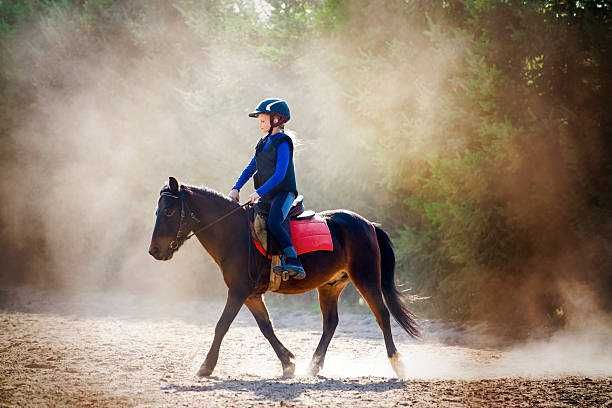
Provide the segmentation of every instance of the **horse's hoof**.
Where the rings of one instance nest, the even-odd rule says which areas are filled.
[[[321,365],[315,363],[311,363],[308,370],[308,374],[311,376],[317,376],[321,369],[322,369]]]
[[[390,362],[392,367],[395,372],[398,379],[406,379],[407,377],[407,371],[404,364],[402,360],[402,358],[399,352],[396,352],[393,356],[389,357]]]
[[[202,365],[198,371],[197,374],[198,377],[208,377],[212,375],[213,369],[208,368],[203,365]]]
[[[283,378],[293,378],[295,374],[295,364],[292,362],[291,362],[284,366],[283,367]]]

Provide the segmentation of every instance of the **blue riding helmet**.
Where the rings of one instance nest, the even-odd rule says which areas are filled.
[[[282,124],[288,122],[290,118],[290,112],[289,108],[287,104],[284,100],[276,98],[269,98],[261,101],[258,105],[254,111],[249,114],[250,117],[256,117],[262,113],[268,113],[272,115],[272,116],[276,115],[281,116],[282,120]]]

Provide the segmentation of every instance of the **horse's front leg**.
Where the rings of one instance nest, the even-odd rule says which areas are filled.
[[[243,294],[230,291],[222,314],[216,326],[215,331],[214,339],[209,351],[204,362],[201,366],[197,374],[199,376],[210,376],[217,364],[220,346],[223,338],[227,332],[230,326],[243,304],[247,296]]]
[[[284,346],[276,336],[265,304],[262,295],[255,295],[248,298],[245,303],[253,315],[263,335],[270,343],[282,364],[283,373],[283,377],[293,377],[295,370],[294,355]]]

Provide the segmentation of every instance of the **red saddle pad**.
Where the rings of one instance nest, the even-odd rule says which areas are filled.
[[[333,251],[333,244],[330,231],[326,221],[320,215],[316,214],[311,218],[302,220],[290,220],[289,224],[292,241],[298,255],[316,251]],[[253,241],[258,251],[265,256],[269,256],[259,241],[252,235]]]
[[[315,251],[333,251],[333,244],[330,231],[326,221],[319,214],[315,214],[312,218],[301,220],[290,220],[289,224],[292,241],[298,255]]]

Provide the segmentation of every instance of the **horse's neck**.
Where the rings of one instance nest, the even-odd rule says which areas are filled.
[[[233,214],[195,235],[217,264],[221,265],[224,259],[228,259],[232,255],[231,252],[238,248],[236,243],[241,241],[243,234],[247,233],[244,210],[238,210]],[[216,221],[236,208],[236,204],[221,196],[207,191],[194,193],[191,203],[196,211],[200,221],[194,228],[196,230],[212,223]]]

